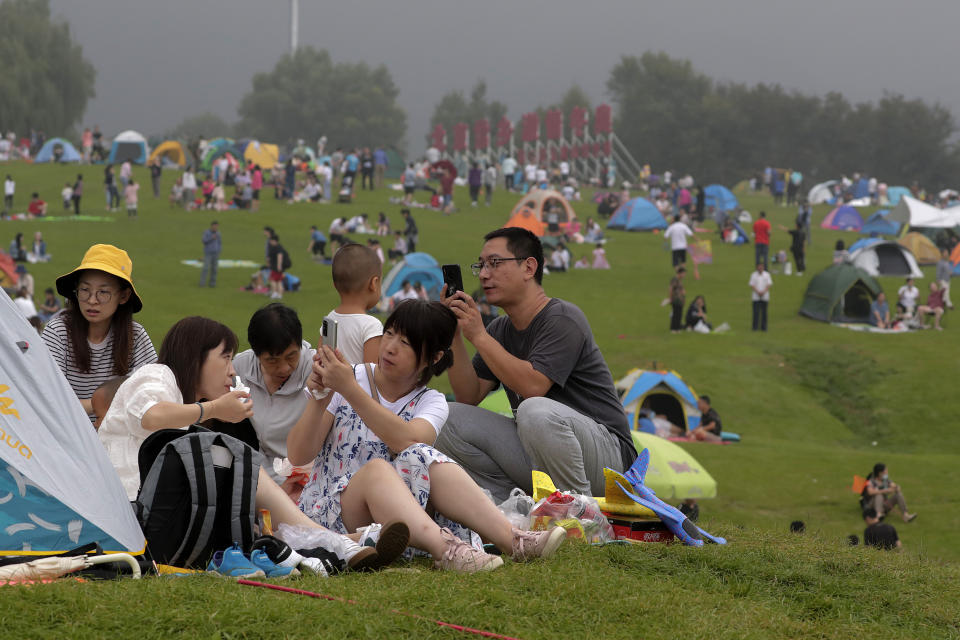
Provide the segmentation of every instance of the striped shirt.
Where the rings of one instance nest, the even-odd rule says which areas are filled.
[[[51,320],[46,326],[42,334],[42,339],[73,390],[79,399],[89,399],[102,383],[114,377],[112,357],[113,336],[112,328],[103,341],[98,344],[88,343],[90,351],[90,371],[85,373],[78,370],[72,354],[66,326],[62,313]],[[138,322],[133,322],[133,347],[130,362],[130,371],[146,364],[156,363],[157,353],[145,329]]]

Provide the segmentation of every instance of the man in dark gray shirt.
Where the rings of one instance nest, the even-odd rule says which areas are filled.
[[[434,445],[463,466],[479,485],[489,490],[497,501],[505,500],[515,486],[532,493],[531,469],[547,472],[559,489],[595,495],[604,495],[603,467],[625,471],[636,457],[626,416],[615,392],[612,377],[582,311],[570,302],[547,297],[541,284],[544,260],[540,240],[526,229],[506,228],[488,233],[478,263],[473,266],[488,302],[506,311],[485,328],[474,299],[459,291],[445,301],[458,318],[458,334],[453,343],[454,363],[448,374],[457,402],[450,404],[450,415]],[[501,383],[506,389],[515,420],[474,406]],[[472,362],[466,350],[464,337],[477,349]]]

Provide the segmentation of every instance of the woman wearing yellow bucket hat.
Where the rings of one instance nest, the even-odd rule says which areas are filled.
[[[45,327],[42,338],[88,414],[93,419],[92,396],[97,387],[110,378],[122,376],[143,365],[156,362],[157,353],[145,329],[131,317],[142,308],[142,302],[132,283],[132,262],[126,252],[112,245],[98,244],[89,248],[79,266],[56,280],[56,290],[69,301],[64,311],[52,319]]]

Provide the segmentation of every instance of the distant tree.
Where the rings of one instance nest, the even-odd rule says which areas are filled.
[[[164,134],[164,139],[171,139],[185,141],[200,137],[207,139],[219,137],[230,137],[233,133],[233,127],[218,115],[211,112],[206,112],[201,114],[186,118],[172,129]]]
[[[406,125],[406,114],[396,103],[399,92],[384,64],[373,68],[364,63],[334,63],[327,51],[302,46],[293,54],[283,56],[272,71],[254,75],[252,90],[244,96],[238,109],[241,119],[236,128],[238,135],[276,143],[289,143],[301,138],[313,142],[325,134],[333,145],[346,147],[382,145],[402,150]]]
[[[457,90],[446,93],[435,106],[430,123],[430,131],[437,123],[442,124],[450,137],[455,125],[460,122],[464,122],[472,126],[474,121],[484,118],[488,118],[492,132],[499,121],[507,112],[507,106],[499,101],[489,101],[486,96],[487,86],[484,80],[480,78],[471,90],[469,100],[462,91]],[[426,137],[429,144],[432,139],[429,130]]]
[[[0,3],[0,130],[26,134],[30,128],[44,131],[48,137],[74,135],[73,127],[80,121],[90,98],[94,97],[95,69],[83,56],[81,46],[73,42],[68,23],[60,21],[52,21],[48,0],[7,0]]]

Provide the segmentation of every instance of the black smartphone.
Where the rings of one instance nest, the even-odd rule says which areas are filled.
[[[335,350],[337,349],[337,344],[338,322],[334,320],[323,319],[322,323],[321,332],[321,343]]]
[[[459,264],[446,264],[441,266],[444,284],[446,285],[446,297],[449,297],[458,291],[463,291],[463,285],[461,268]]]

